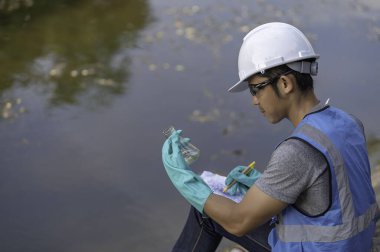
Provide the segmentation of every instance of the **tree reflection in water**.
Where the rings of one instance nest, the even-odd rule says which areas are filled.
[[[99,1],[87,0],[75,1],[69,0],[47,1],[9,1],[1,1],[0,10],[0,51],[0,94],[15,87],[37,85],[48,95],[50,105],[55,106],[66,104],[84,104],[92,106],[107,104],[113,96],[123,94],[126,90],[127,81],[129,76],[129,58],[124,58],[116,61],[118,50],[134,48],[139,31],[145,27],[150,21],[150,10],[146,1]],[[10,104],[16,107],[16,100],[2,97],[1,104],[3,114],[7,116]]]

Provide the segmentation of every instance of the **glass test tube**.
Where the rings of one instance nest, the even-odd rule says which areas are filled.
[[[195,161],[199,158],[200,154],[200,150],[192,144],[190,143],[183,143],[183,140],[182,142],[183,137],[180,137],[180,149],[185,160],[188,165],[192,164]],[[167,139],[171,134],[177,130],[172,126],[170,126],[170,127],[164,130],[163,133]]]

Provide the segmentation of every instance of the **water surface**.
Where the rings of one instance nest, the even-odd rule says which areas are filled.
[[[247,164],[256,159],[257,169],[264,169],[273,149],[292,129],[290,123],[285,121],[275,125],[269,124],[252,105],[249,92],[230,94],[225,91],[237,80],[237,56],[244,33],[264,22],[279,21],[291,23],[304,31],[320,55],[320,73],[315,79],[315,89],[321,101],[330,98],[330,103],[358,116],[364,123],[367,134],[373,138],[380,137],[378,110],[380,106],[379,95],[380,63],[380,3],[376,1],[302,1],[226,1],[188,2],[152,0],[148,1],[94,0],[62,1],[40,1],[11,12],[2,10],[0,18],[0,113],[0,140],[1,144],[0,175],[0,245],[2,251],[169,251],[181,228],[189,206],[171,184],[161,164],[162,129],[172,125],[183,130],[202,151],[201,157],[193,167],[195,171],[209,170],[223,174],[236,165]]]

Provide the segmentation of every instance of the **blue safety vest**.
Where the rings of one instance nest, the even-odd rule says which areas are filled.
[[[288,251],[295,252],[300,251],[304,252],[309,251],[358,252],[366,252],[371,250],[373,236],[375,228],[375,217],[378,211],[375,195],[371,182],[370,168],[365,139],[362,129],[355,118],[336,108],[325,106],[321,110],[308,114],[297,127],[289,138],[295,138],[305,141],[322,153],[328,162],[331,176],[331,206],[323,215],[314,217],[305,216],[293,206],[288,206],[278,217],[278,223],[269,236],[269,243],[274,251]]]

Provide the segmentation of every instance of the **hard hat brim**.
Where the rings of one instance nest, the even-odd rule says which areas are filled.
[[[244,91],[244,90],[248,89],[248,87],[247,83],[243,83],[245,82],[245,80],[241,80],[235,84],[228,89],[228,92],[232,92],[232,93]]]
[[[256,70],[251,73],[248,74],[246,78],[239,81],[228,89],[228,92],[234,93],[236,92],[240,92],[245,90],[248,89],[248,83],[243,83],[250,77],[256,74],[261,71]],[[280,65],[286,65],[290,63],[298,62],[302,61],[306,59],[314,59],[315,62],[319,57],[318,53],[312,56],[314,57],[306,57],[300,58],[296,60],[290,60],[287,62],[281,62],[280,64],[276,64],[270,67],[261,69],[262,70],[266,71],[267,70],[276,67]],[[294,69],[292,70],[299,71],[298,69]]]

